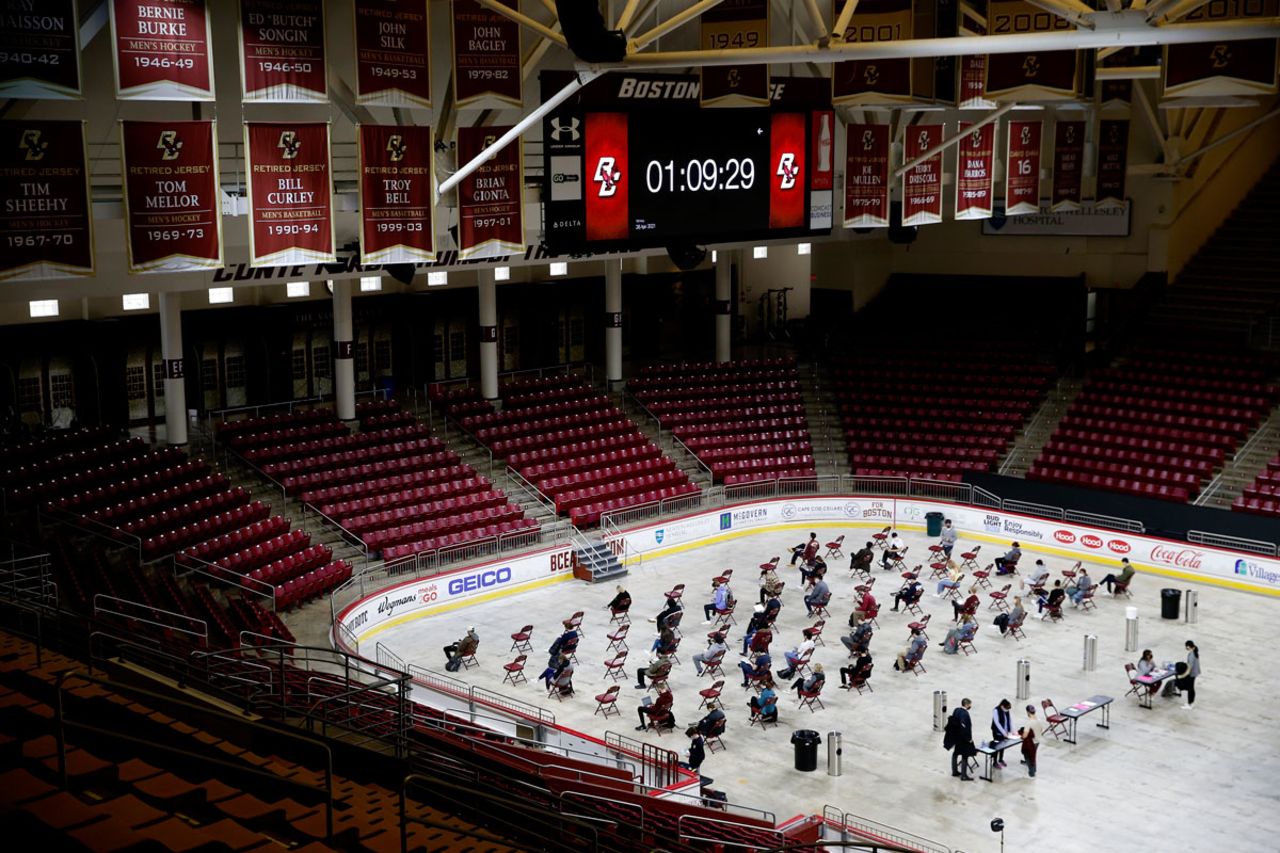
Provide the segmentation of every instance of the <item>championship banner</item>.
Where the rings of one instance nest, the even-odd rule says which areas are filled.
[[[111,0],[109,5],[114,61],[116,96],[121,99],[210,101],[215,99],[211,54],[210,17],[204,0]]]
[[[942,156],[940,151],[902,175],[902,223],[904,227],[940,223],[942,219]],[[939,124],[910,126],[906,129],[904,143],[904,164],[941,144],[944,126]]]
[[[890,223],[890,127],[886,124],[851,124],[846,127],[845,198],[843,228],[887,227]]]
[[[216,126],[213,121],[121,121],[120,126],[124,199],[129,273],[176,272],[222,268],[223,258],[220,232],[222,207],[218,172]]]
[[[1104,119],[1099,121],[1096,201],[1098,207],[1116,206],[1124,204],[1125,194],[1129,124],[1128,119]]]
[[[37,14],[34,3],[7,4],[0,14],[0,99],[81,99],[79,20],[75,0],[40,0]]]
[[[505,16],[492,12],[473,0],[453,0],[453,71],[455,103],[459,108],[483,100],[495,100],[517,106],[522,105],[522,86],[520,42],[520,25]],[[518,8],[518,0],[498,0],[513,10]]]
[[[94,274],[93,223],[82,121],[0,121],[0,196],[3,212],[0,218],[0,281],[57,279]]]
[[[328,102],[323,0],[241,0],[240,43],[242,74],[242,98],[243,102],[320,103]]]
[[[359,130],[360,206],[361,219],[360,264],[414,263],[435,260],[433,212],[433,137],[431,128],[423,126],[395,126],[361,125]]]
[[[1019,121],[1008,122],[1005,167],[1005,216],[1033,215],[1039,211],[1039,188],[1042,130],[1042,121]]]
[[[1132,80],[1124,79],[1117,80],[1104,80],[1098,81],[1098,86],[1100,106],[1105,109],[1110,108],[1120,108],[1127,107],[1132,101]]]
[[[912,101],[912,71],[910,59],[881,59],[877,60],[858,60],[834,63],[832,74],[832,103],[839,105],[880,105],[905,103]],[[906,40],[913,37],[913,0],[863,0],[857,6],[844,35],[845,43],[862,43]],[[832,8],[834,21],[841,4],[833,1]]]
[[[1085,122],[1058,120],[1055,125],[1051,208],[1053,212],[1079,209],[1082,201],[1082,175],[1085,137]]]
[[[955,220],[973,220],[990,218],[993,212],[994,200],[994,144],[996,127],[994,122],[968,132],[955,146],[957,154],[955,204]],[[959,122],[959,129],[962,134],[973,125],[969,122]]]
[[[1275,94],[1277,90],[1277,51],[1280,39],[1251,39],[1229,42],[1168,45],[1164,48],[1163,71],[1163,93],[1165,97],[1220,97]],[[1279,0],[1253,0],[1245,3],[1210,3],[1200,6],[1178,21],[1178,25],[1230,20],[1242,22],[1276,18],[1280,11]]]
[[[373,106],[430,108],[431,104],[430,69],[430,34],[428,0],[354,0],[356,60],[356,103]]]
[[[769,42],[769,0],[725,0],[719,5],[704,12],[700,17],[701,42],[703,50],[767,47]],[[741,66],[713,66],[701,68],[700,98],[702,106],[749,106],[768,105],[770,98],[768,65],[745,65]]]
[[[1030,53],[991,54],[987,61],[985,91],[987,97],[1002,101],[1057,100],[1074,98],[1078,94],[1082,64],[1076,51],[1065,50]],[[988,32],[992,35],[1020,34],[1076,30],[1073,24],[1024,0],[992,0],[988,5]]]
[[[991,109],[998,105],[986,97],[987,55],[982,55],[958,57],[959,65],[957,107],[961,109]]]
[[[328,123],[246,123],[244,127],[250,212],[250,267],[294,265],[312,262],[331,262],[335,260],[332,205],[332,176]]]
[[[458,185],[458,239],[460,260],[498,257],[524,252],[522,142],[517,140],[499,151]],[[458,163],[469,162],[511,128],[507,127],[482,127],[458,128]]]

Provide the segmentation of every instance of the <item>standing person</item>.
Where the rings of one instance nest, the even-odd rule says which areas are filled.
[[[1021,752],[1023,756],[1022,763],[1028,767],[1028,775],[1033,778],[1036,776],[1036,762],[1038,747],[1042,737],[1043,728],[1036,715],[1035,705],[1029,704],[1026,707],[1027,717],[1023,726],[1018,729],[1018,733],[1022,740]]]
[[[991,727],[993,745],[1014,737],[1012,726],[1011,703],[1006,699],[1002,699],[1000,703],[993,709]],[[1002,749],[994,753],[995,766],[999,768],[1006,768],[1003,758],[1005,750]]]
[[[696,773],[705,759],[705,739],[697,726],[690,726],[685,733],[690,739],[690,744],[688,750],[688,761],[681,766]]]
[[[1176,686],[1186,693],[1186,703],[1182,707],[1187,710],[1191,710],[1194,705],[1196,696],[1195,687],[1196,678],[1200,675],[1200,659],[1198,647],[1192,640],[1187,640],[1185,646],[1188,652],[1186,663],[1186,672],[1177,679]]]
[[[972,703],[970,699],[964,698],[961,703],[953,712],[947,723],[944,738],[944,748],[952,750],[951,771],[953,777],[958,777],[963,781],[974,781],[968,772],[968,758],[977,753],[973,742],[972,725],[969,709]]]
[[[958,536],[957,531],[953,528],[951,519],[945,519],[939,542],[947,559],[950,560],[953,549],[957,542]]]

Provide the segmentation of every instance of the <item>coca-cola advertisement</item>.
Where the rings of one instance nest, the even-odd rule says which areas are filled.
[[[942,221],[942,154],[938,152],[907,171],[902,177],[902,220],[904,226],[911,226],[938,223]],[[904,160],[910,161],[930,150],[937,148],[943,138],[943,124],[916,125],[906,129],[904,143]]]
[[[833,110],[822,110],[811,113],[810,189],[809,226],[811,230],[831,229],[833,222],[833,201],[836,118]]]
[[[1007,216],[1034,214],[1039,211],[1039,191],[1042,121],[1009,121],[1005,166],[1005,211]]]
[[[121,122],[121,146],[129,272],[134,273],[176,272],[221,268],[223,262],[220,229],[222,212],[217,163],[216,129],[213,121],[157,122]]]
[[[250,263],[253,267],[294,265],[312,262],[332,262],[335,258],[332,209],[332,176],[328,123],[281,123],[245,123],[245,144],[250,205]]]
[[[497,257],[524,252],[522,150],[520,141],[516,140],[499,151],[458,185],[459,255],[460,260]],[[469,162],[511,128],[488,126],[458,128],[458,162]]]
[[[39,0],[40,3],[6,4],[0,15],[0,99],[79,99],[81,95],[79,20],[74,0]]]
[[[488,9],[473,0],[453,0],[453,34],[454,90],[456,106],[463,107],[481,101],[503,103],[518,106],[522,104],[522,83],[519,23]],[[518,9],[518,0],[499,0],[513,10]]]
[[[325,37],[324,0],[240,0],[241,11],[240,28],[243,86],[242,94],[244,102],[319,103],[328,101]]]
[[[1128,119],[1104,119],[1099,122],[1097,169],[1097,207],[1123,206],[1125,199],[1129,123]]]
[[[961,122],[958,128],[963,135],[955,147],[957,160],[956,170],[955,219],[960,220],[986,219],[991,217],[993,209],[994,151],[995,125],[991,124],[964,133],[973,123]]]
[[[0,225],[0,281],[55,279],[94,275],[94,233],[82,121],[44,121],[22,120],[0,122],[0,197],[3,208]]]
[[[886,124],[849,124],[846,129],[845,203],[843,226],[847,228],[887,227],[890,223],[890,127]]]
[[[1155,564],[1187,569],[1198,569],[1202,568],[1205,555],[1202,551],[1188,547],[1181,547],[1170,543],[1168,544],[1157,544],[1151,547],[1149,554],[1150,561]]]
[[[430,63],[430,26],[428,0],[354,0],[357,103],[373,106],[430,108],[431,104]]]
[[[435,256],[432,211],[433,175],[433,144],[431,128],[424,126],[396,126],[362,125],[359,130],[360,195],[361,205],[361,264],[412,263],[434,260]]]
[[[121,99],[211,101],[215,98],[212,67],[210,17],[205,0],[169,0],[161,4],[153,0],[111,0],[109,6],[114,49],[116,93]]]
[[[1068,121],[1058,120],[1055,127],[1054,144],[1053,178],[1051,207],[1054,212],[1079,209],[1082,201],[1082,184],[1085,125],[1084,121]]]

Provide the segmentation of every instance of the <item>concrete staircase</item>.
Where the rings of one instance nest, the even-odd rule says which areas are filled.
[[[661,431],[658,422],[629,394],[622,390],[609,393],[611,400],[636,426],[640,431],[666,453],[694,484],[705,490],[710,488],[713,484],[709,470],[700,463],[695,455],[685,450],[682,445],[678,444],[669,431]]]
[[[627,572],[609,545],[597,540],[588,540],[575,536],[574,543],[574,553],[576,564],[576,571],[584,569],[590,572],[592,582],[598,582],[625,575]]]
[[[1280,406],[1276,406],[1270,413],[1259,429],[1255,431],[1193,502],[1196,505],[1223,508],[1229,508],[1234,499],[1242,495],[1244,489],[1251,485],[1270,459],[1280,452]]]
[[[1011,476],[1023,477],[1039,455],[1058,426],[1060,421],[1082,389],[1085,380],[1077,377],[1063,377],[1050,391],[1045,400],[1019,433],[998,467],[999,473]]]
[[[847,448],[838,408],[834,395],[830,391],[829,376],[821,364],[816,362],[799,365],[802,394],[817,474],[821,476],[847,474],[850,470]]]

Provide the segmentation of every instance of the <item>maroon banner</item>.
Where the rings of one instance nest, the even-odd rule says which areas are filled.
[[[1082,178],[1085,132],[1085,123],[1081,121],[1066,121],[1058,120],[1055,126],[1053,172],[1053,187],[1050,207],[1054,212],[1079,209],[1082,198]]]
[[[378,106],[430,108],[431,104],[430,69],[430,25],[427,0],[354,0],[356,60],[356,103]]]
[[[518,139],[499,151],[458,185],[459,260],[505,256],[524,252],[522,146]],[[458,128],[458,159],[460,163],[469,162],[511,128],[482,126]]]
[[[328,102],[323,0],[241,0],[240,45],[242,58],[243,100],[247,102]]]
[[[359,131],[360,192],[361,217],[360,264],[414,263],[435,260],[433,210],[433,135],[430,127],[361,125]]]
[[[93,224],[82,121],[0,121],[0,259],[0,281],[54,279],[94,274]]]
[[[586,238],[591,241],[627,240],[629,233],[628,115],[624,113],[586,113],[584,130],[586,174],[590,176],[585,186]]]
[[[8,3],[0,14],[0,98],[47,99],[79,99],[81,95],[79,29],[79,20],[74,0],[40,0],[39,4]]]
[[[832,74],[832,103],[837,104],[862,105],[893,104],[912,101],[912,71],[910,59],[877,59],[834,63]],[[843,37],[846,43],[867,43],[912,39],[914,22],[912,0],[860,0]],[[832,2],[833,20],[837,17],[841,3]]]
[[[902,226],[933,224],[942,222],[942,156],[939,152],[902,175]],[[904,143],[904,163],[941,144],[944,126],[940,124],[911,126],[906,129]]]
[[[220,230],[222,211],[217,162],[216,125],[211,121],[121,121],[121,148],[129,273],[174,272],[221,268],[223,264]]]
[[[1166,46],[1163,64],[1164,86],[1164,97],[1224,97],[1244,95],[1273,94],[1277,93],[1277,47],[1280,43],[1275,39],[1254,39],[1228,42],[1172,45]],[[1276,14],[1274,2],[1272,16]],[[1190,20],[1195,13],[1183,20]]]
[[[968,132],[955,146],[957,154],[955,204],[955,220],[973,220],[990,218],[993,212],[994,198],[994,160],[995,122]],[[973,123],[959,122],[959,132],[964,133]]]
[[[1075,50],[992,54],[988,57],[985,87],[986,97],[1001,100],[1039,100],[1068,99],[1076,96],[1079,86],[1080,60]],[[990,35],[1022,34],[1059,31],[1073,31],[1076,27],[1063,18],[1023,0],[992,0],[988,5],[987,26]]]
[[[843,226],[847,228],[886,227],[890,224],[890,127],[886,124],[849,124],[846,129],[845,200]]]
[[[769,0],[725,0],[717,6],[702,13],[699,19],[700,24],[702,49],[707,50],[767,47],[769,42]],[[768,105],[770,98],[768,64],[735,66],[712,66],[701,68],[700,98],[702,106],[739,106]]]
[[[1096,199],[1098,207],[1123,206],[1125,199],[1125,193],[1129,124],[1128,119],[1104,119],[1099,122],[1097,170],[1097,186]]]
[[[1013,216],[1037,213],[1039,209],[1039,186],[1042,132],[1042,121],[1009,121],[1008,128],[1005,167],[1005,216]]]
[[[211,46],[210,18],[204,0],[110,0],[110,20],[114,46],[115,81],[117,97],[124,99],[151,100],[215,100],[214,83],[210,56]]]
[[[957,106],[962,109],[984,109],[994,107],[994,102],[986,98],[986,79],[987,55],[959,56],[959,64]]]
[[[771,162],[773,166],[770,187],[769,228],[774,229],[799,228],[805,226],[806,150],[806,128],[807,116],[802,113],[773,113],[771,117]]]
[[[245,141],[250,209],[250,265],[255,267],[331,262],[335,259],[332,208],[332,176],[328,123],[282,123],[245,123]]]
[[[520,26],[512,20],[489,10],[473,0],[453,0],[453,33],[454,91],[456,105],[460,107],[479,101],[490,99],[518,106],[522,104],[520,34]],[[518,0],[499,0],[511,9],[518,9]]]

